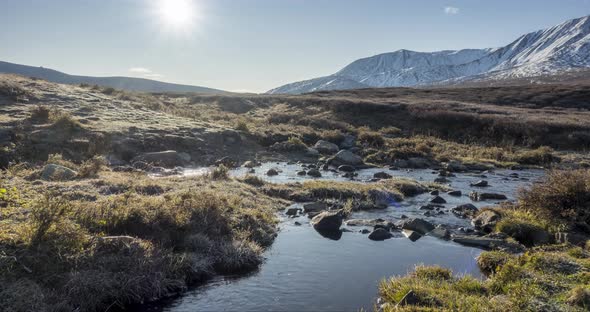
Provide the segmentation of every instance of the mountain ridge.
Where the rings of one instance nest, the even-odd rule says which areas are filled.
[[[566,21],[558,25],[522,35],[505,46],[496,48],[449,50],[430,52],[421,52],[402,49],[356,60],[332,75],[291,83],[266,92],[271,94],[284,93],[297,94],[318,91],[348,89],[353,88],[355,82],[370,87],[411,87],[445,83],[458,83],[472,79],[500,79],[519,78],[558,73],[575,69],[590,67],[590,15]],[[345,78],[348,84],[326,84],[325,81],[332,81]]]
[[[43,79],[52,82],[66,84],[82,84],[82,83],[131,91],[146,92],[184,92],[207,93],[229,93],[226,91],[204,87],[164,82],[143,78],[118,76],[106,77],[96,77],[90,76],[72,75],[49,68],[31,66],[1,61],[0,62],[0,73],[4,73],[15,74]]]

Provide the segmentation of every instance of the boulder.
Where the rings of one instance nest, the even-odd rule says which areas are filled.
[[[404,220],[401,224],[401,228],[405,230],[409,230],[417,232],[421,234],[425,234],[433,230],[435,227],[433,224],[425,220],[418,218],[411,218],[413,219]]]
[[[342,224],[343,219],[343,215],[342,211],[338,210],[339,211],[325,211],[320,213],[313,218],[310,223],[317,231],[326,232],[330,232],[339,231],[339,229]]]
[[[422,169],[431,167],[431,163],[428,159],[420,157],[412,157],[407,160],[407,166],[410,168]]]
[[[435,229],[428,233],[429,236],[432,236],[441,239],[445,239],[445,240],[449,239],[450,235],[449,231],[442,225],[438,225]]]
[[[356,170],[355,167],[348,165],[342,165],[338,167],[338,170],[344,172],[354,172]]]
[[[451,196],[458,197],[462,196],[462,192],[460,190],[456,190],[454,191],[450,191],[446,193]]]
[[[312,177],[320,177],[322,176],[321,172],[317,169],[311,169],[307,172],[307,176],[308,175]]]
[[[485,193],[471,192],[469,196],[472,200],[477,201],[496,200],[506,200],[507,198],[506,196],[502,194],[492,193]]]
[[[368,195],[371,200],[375,205],[378,208],[382,208],[382,209],[386,208],[392,204],[396,202],[398,202],[402,200],[399,196],[399,195],[391,193],[386,191],[374,189],[368,191]]]
[[[41,173],[41,179],[48,181],[67,181],[72,180],[76,177],[78,173],[71,169],[60,165],[54,164],[47,164],[43,169]]]
[[[474,217],[477,213],[478,212],[478,208],[472,204],[468,203],[466,204],[460,205],[453,208],[451,210],[452,213],[461,218],[470,218]]]
[[[382,241],[390,238],[394,236],[387,230],[383,228],[379,227],[369,234],[368,238],[375,241]]]
[[[300,170],[302,171],[298,171],[297,174],[299,176],[303,176],[307,175],[307,172],[304,170]]]
[[[285,214],[288,216],[294,216],[298,215],[298,214],[301,210],[301,208],[287,208]]]
[[[340,150],[335,156],[330,159],[330,163],[337,165],[349,165],[353,166],[362,165],[364,164],[362,157],[359,156],[347,150]]]
[[[454,161],[450,161],[445,165],[445,169],[450,172],[463,172],[467,170],[467,169],[460,161],[452,160]]]
[[[415,231],[409,230],[402,230],[402,233],[409,239],[414,242],[415,241],[416,241],[422,237],[422,234],[419,233]]]
[[[471,186],[476,187],[486,187],[488,186],[488,182],[484,180],[480,180],[475,183],[470,184]]]
[[[325,203],[321,202],[316,202],[312,203],[308,203],[303,205],[303,210],[305,213],[322,211],[327,209],[327,205]]]
[[[261,164],[255,161],[249,161],[251,160],[244,162],[244,164],[242,166],[246,168],[251,168],[249,169],[256,167],[260,165]]]
[[[268,176],[275,176],[279,174],[278,170],[273,168],[272,168],[268,170],[266,174]]]
[[[316,142],[316,144],[312,147],[319,152],[319,153],[324,154],[332,155],[336,153],[340,150],[338,146],[338,145],[332,143],[327,141],[321,140],[320,140]]]
[[[480,212],[471,222],[475,229],[487,233],[489,233],[493,231],[497,223],[501,219],[501,215],[496,211],[487,209]]]
[[[430,192],[430,195],[434,196],[438,196],[440,192],[438,190],[434,190]]]
[[[447,201],[443,198],[439,196],[435,196],[430,202],[436,204],[445,204],[446,202]]]
[[[187,164],[186,157],[181,156],[178,152],[171,150],[166,151],[145,153],[138,156],[133,159],[132,162],[133,163],[140,161],[150,164],[161,166],[167,168],[173,168],[179,166],[184,166]]]
[[[377,179],[389,179],[393,176],[385,172],[378,172],[373,175],[373,177]]]

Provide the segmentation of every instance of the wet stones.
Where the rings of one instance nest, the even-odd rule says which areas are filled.
[[[442,225],[438,225],[435,229],[428,233],[429,236],[432,236],[437,238],[446,240],[450,238],[450,232]]]
[[[181,167],[187,164],[187,154],[183,153],[179,153],[172,150],[166,151],[145,153],[138,156],[133,159],[131,163],[135,163],[139,161],[154,165],[163,167],[168,168],[173,168],[179,166]]]
[[[416,241],[422,237],[422,234],[419,233],[415,231],[405,229],[403,230],[402,231],[403,235],[405,236],[412,241]]]
[[[342,165],[338,167],[338,171],[345,172],[346,172],[350,173],[355,171],[355,167],[348,165]]]
[[[288,216],[297,216],[299,214],[302,209],[300,208],[287,208],[285,214]]]

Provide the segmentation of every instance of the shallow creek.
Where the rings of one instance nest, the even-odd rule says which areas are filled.
[[[346,230],[338,240],[324,238],[312,228],[306,216],[290,219],[281,214],[281,230],[275,242],[265,255],[266,261],[259,270],[248,275],[236,277],[219,277],[203,286],[193,290],[157,309],[162,311],[356,311],[361,308],[371,310],[375,301],[379,281],[390,276],[407,274],[416,264],[439,265],[451,268],[457,274],[470,274],[476,277],[481,277],[475,261],[481,250],[426,236],[414,242],[397,233],[394,238],[378,242],[369,240],[366,235],[359,232],[364,227],[343,226]],[[528,185],[543,175],[543,170],[512,171],[508,169],[485,173],[485,178],[480,174],[458,174],[450,179],[450,187],[463,193],[462,197],[454,197],[441,193],[447,201],[444,208],[449,209],[459,204],[472,203],[478,207],[490,205],[495,202],[472,202],[467,195],[473,190],[505,194],[511,201],[519,188]],[[400,220],[402,214],[411,217],[419,217],[436,224],[445,224],[454,227],[469,226],[469,220],[457,218],[451,213],[427,217],[419,207],[428,203],[432,196],[428,194],[423,194],[392,205],[384,210],[366,211],[353,213],[352,218],[365,219],[381,218],[394,221]],[[256,168],[256,175],[271,183],[289,183],[300,182],[313,178],[297,176],[297,172],[302,169],[301,165],[281,163],[266,163]],[[381,168],[359,170],[356,181],[369,181],[376,172],[384,171],[396,177],[405,177],[424,182],[432,182],[438,175],[432,170],[389,170]],[[322,180],[351,181],[338,173],[322,171]],[[470,187],[470,184],[482,179],[488,180],[490,186],[485,188]],[[278,176],[269,177],[265,174],[270,167],[282,171]],[[187,176],[205,173],[205,169],[191,169],[184,172]],[[244,176],[248,169],[238,168],[230,173],[234,176]],[[517,173],[519,177],[512,177],[511,173]],[[295,226],[296,221],[302,225]]]

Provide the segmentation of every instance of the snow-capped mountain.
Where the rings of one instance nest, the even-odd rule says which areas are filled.
[[[455,83],[467,80],[504,79],[530,77],[557,73],[582,68],[590,68],[590,16],[570,20],[556,26],[524,35],[506,46],[500,48],[482,49],[468,49],[455,51],[419,52],[404,50],[382,54],[357,60],[336,73],[329,76],[289,84],[267,91],[272,94],[283,93],[303,93],[326,90],[350,89],[368,87],[382,87],[415,86],[437,84],[444,82]]]

